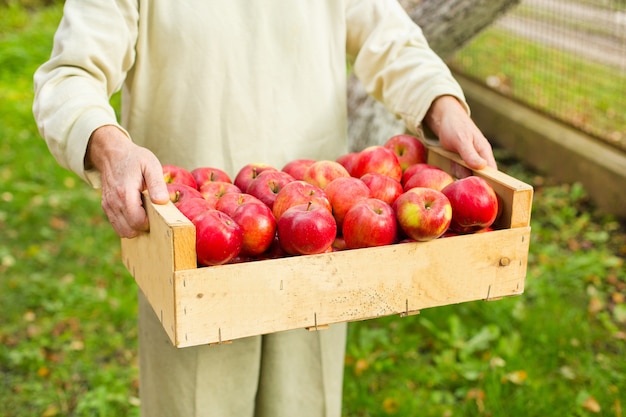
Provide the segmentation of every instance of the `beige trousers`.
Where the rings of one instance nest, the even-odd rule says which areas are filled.
[[[296,330],[236,340],[230,344],[181,348],[174,348],[155,314],[140,291],[139,298],[139,344],[141,417],[339,417],[341,413],[341,402],[346,334],[346,324],[331,325],[329,329],[318,331]]]

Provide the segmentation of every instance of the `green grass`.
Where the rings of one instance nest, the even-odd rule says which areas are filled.
[[[626,234],[615,220],[597,215],[580,186],[554,183],[497,151],[502,169],[535,186],[531,248],[525,295],[496,301],[470,303],[422,311],[421,315],[404,318],[392,317],[351,324],[347,354],[344,408],[344,416],[622,416],[626,401],[626,271]],[[3,417],[62,416],[135,416],[139,414],[136,345],[136,286],[120,262],[119,243],[101,211],[98,193],[58,166],[37,134],[31,114],[33,71],[49,55],[53,31],[60,17],[60,5],[33,13],[16,6],[0,9],[0,236],[0,413]]]
[[[49,55],[52,43],[52,33],[60,18],[60,6],[31,14],[16,6],[0,10],[0,145],[0,301],[3,307],[0,317],[0,416],[35,416],[76,415],[91,416],[138,415],[137,401],[136,336],[136,293],[134,285],[119,261],[119,242],[102,215],[98,193],[86,186],[73,174],[58,167],[37,133],[31,113],[33,71]]]

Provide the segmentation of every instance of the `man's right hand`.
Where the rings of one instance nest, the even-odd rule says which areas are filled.
[[[101,173],[102,181],[102,207],[116,233],[121,237],[130,238],[137,236],[140,232],[149,230],[148,219],[141,198],[142,191],[147,190],[153,203],[164,204],[169,201],[169,195],[164,179],[161,164],[155,155],[150,151],[133,143],[124,132],[111,124],[97,129],[92,133],[85,158],[85,167],[94,168]]]

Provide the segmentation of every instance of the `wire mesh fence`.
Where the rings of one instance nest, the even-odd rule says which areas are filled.
[[[626,0],[523,0],[518,5],[454,56],[450,63],[455,70],[479,81],[493,89],[616,147],[626,151]]]

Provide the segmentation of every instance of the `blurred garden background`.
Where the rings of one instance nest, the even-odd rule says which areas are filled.
[[[598,211],[581,184],[556,182],[548,172],[535,172],[505,149],[495,149],[502,170],[535,187],[531,243],[525,293],[518,297],[431,309],[407,318],[391,317],[350,324],[344,388],[344,416],[622,416],[626,414],[626,236],[624,221]],[[32,116],[32,73],[50,54],[53,33],[62,14],[62,2],[0,0],[0,307],[0,417],[107,416],[139,416],[140,405],[137,382],[136,285],[120,261],[119,242],[102,213],[98,192],[87,187],[73,174],[58,167],[38,135]],[[626,130],[624,98],[624,32],[618,32],[618,62],[598,62],[571,51],[558,50],[510,28],[538,10],[523,2],[508,18],[481,34],[452,60],[454,67],[517,99],[535,97],[528,105],[545,110],[564,108],[562,119],[621,150]],[[619,23],[626,9],[624,1],[575,1],[605,11]],[[573,18],[574,31],[584,31],[583,19]],[[547,68],[556,61],[563,64],[557,68]]]

